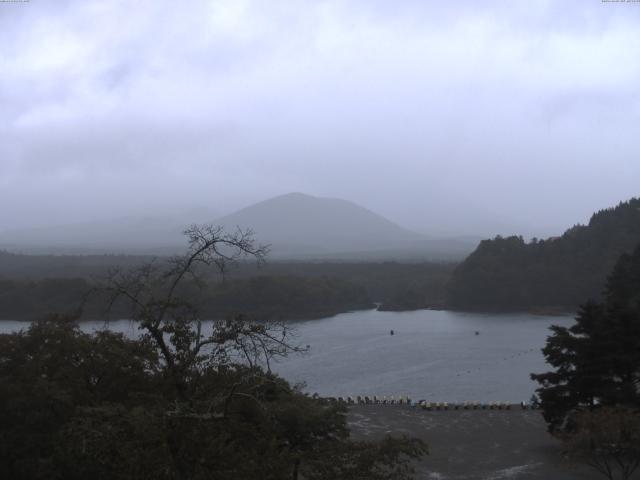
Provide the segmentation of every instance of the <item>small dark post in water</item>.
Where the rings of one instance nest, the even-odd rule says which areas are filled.
[[[475,335],[479,335],[479,331],[475,331]]]
[[[394,329],[390,330],[390,335],[394,335],[394,330],[392,330]]]

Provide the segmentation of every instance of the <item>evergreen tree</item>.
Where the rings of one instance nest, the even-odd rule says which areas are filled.
[[[552,333],[543,351],[548,362],[556,370],[541,374],[532,374],[532,378],[542,384],[538,390],[542,403],[543,412],[551,431],[571,431],[574,426],[573,418],[575,414],[585,410],[593,410],[602,406],[640,407],[640,246],[630,255],[622,255],[607,282],[603,303],[588,302],[580,308],[574,325],[570,327],[551,326]]]

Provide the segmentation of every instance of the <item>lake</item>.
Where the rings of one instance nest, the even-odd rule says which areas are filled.
[[[414,399],[454,402],[472,401],[485,402],[495,401],[508,402],[528,401],[537,385],[529,379],[529,374],[543,372],[549,369],[540,350],[544,345],[551,324],[570,325],[574,320],[568,316],[542,316],[527,314],[488,314],[425,310],[405,312],[385,312],[368,310],[342,314],[329,318],[291,323],[296,329],[298,343],[311,346],[308,353],[292,356],[273,365],[273,369],[292,382],[306,382],[305,390],[326,396],[387,395],[408,395]],[[134,336],[138,329],[128,321],[117,321],[109,323],[109,328]],[[0,322],[0,331],[14,331],[26,326],[24,322]],[[87,332],[103,327],[105,322],[85,322],[82,327]]]

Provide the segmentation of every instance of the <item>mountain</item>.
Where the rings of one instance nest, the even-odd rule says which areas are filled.
[[[545,240],[532,239],[528,244],[521,236],[497,237],[492,240],[483,240],[471,255],[455,269],[448,286],[447,305],[451,308],[477,310],[527,310],[538,309],[573,310],[588,299],[598,299],[604,287],[606,278],[621,255],[632,251],[640,242],[640,198],[633,198],[614,207],[602,210],[592,215],[588,225],[577,225],[569,229],[560,237],[552,237]]]
[[[300,193],[289,193],[254,204],[227,216],[216,218],[209,209],[196,209],[172,215],[149,217],[129,217],[110,220],[0,232],[0,249],[23,253],[86,254],[120,253],[131,254],[174,254],[185,247],[184,228],[193,223],[212,223],[224,226],[229,232],[239,227],[253,230],[258,243],[271,245],[270,259],[360,261],[398,260],[403,261],[442,260],[459,260],[473,250],[479,239],[431,237],[408,230],[377,214],[352,202],[340,199],[316,197]]]
[[[325,255],[339,256],[347,254],[412,248],[424,241],[426,237],[401,227],[376,213],[354,203],[340,199],[316,197],[300,193],[289,193],[252,205],[215,221],[227,229],[242,228],[251,228],[260,242],[271,244],[272,255],[278,257],[286,256],[293,257],[308,256],[321,257]]]

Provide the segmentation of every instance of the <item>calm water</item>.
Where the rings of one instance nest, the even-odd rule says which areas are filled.
[[[542,372],[548,369],[540,350],[549,334],[548,326],[552,324],[569,325],[574,321],[569,317],[550,317],[525,314],[477,314],[443,311],[381,312],[371,310],[343,314],[329,318],[294,323],[298,343],[311,346],[308,353],[287,358],[272,367],[291,382],[306,382],[306,390],[328,396],[369,395],[409,395],[415,399],[425,398],[434,401],[460,402],[465,401],[503,401],[516,402],[529,399],[537,385],[528,378],[530,372]],[[137,332],[136,327],[126,320],[109,323],[109,328],[134,336]],[[15,331],[27,325],[20,322],[0,322],[0,331]],[[91,331],[104,326],[104,322],[88,322],[83,324],[83,330]]]
[[[516,402],[529,399],[537,385],[529,379],[530,372],[542,372],[548,369],[541,351],[549,332],[547,327],[552,324],[570,325],[573,321],[571,317],[548,317],[525,314],[476,314],[444,311],[380,312],[372,310],[343,314],[327,319],[297,323],[300,343],[311,345],[311,352],[301,357],[287,359],[274,368],[284,377],[295,382],[306,382],[308,391],[332,396],[363,395],[409,395],[415,399],[425,398],[434,401],[505,401]]]

